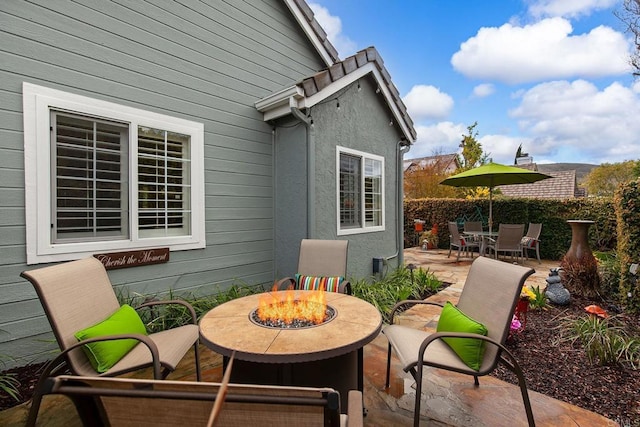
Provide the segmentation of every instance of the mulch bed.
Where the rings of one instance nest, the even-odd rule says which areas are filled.
[[[633,370],[629,365],[599,366],[590,364],[585,351],[580,344],[560,341],[561,325],[564,319],[574,319],[587,315],[584,310],[587,305],[596,304],[606,308],[606,304],[573,297],[569,306],[551,306],[545,311],[529,311],[525,330],[509,339],[506,345],[518,361],[525,375],[528,388],[559,400],[570,403],[599,414],[616,421],[622,426],[640,426],[640,370]],[[640,340],[640,316],[619,315],[625,324],[630,335]],[[510,383],[517,384],[516,376],[501,365],[492,375]]]
[[[46,362],[43,363],[31,364],[6,370],[0,373],[0,375],[7,374],[12,374],[13,377],[19,381],[18,392],[19,390],[19,400],[17,401],[2,391],[0,391],[0,411],[15,406],[28,400],[32,397],[35,386]]]

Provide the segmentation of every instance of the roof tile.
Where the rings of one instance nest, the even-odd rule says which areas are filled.
[[[548,179],[529,184],[523,184],[503,186],[498,187],[503,195],[511,197],[534,198],[559,199],[582,197],[582,191],[577,185],[575,169],[566,171],[544,172],[548,175],[552,176],[553,178]]]

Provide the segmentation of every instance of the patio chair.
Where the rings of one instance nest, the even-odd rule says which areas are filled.
[[[465,221],[464,224],[464,232],[482,232],[483,230],[482,222],[480,221]]]
[[[214,422],[217,427],[254,426],[336,426],[363,427],[363,400],[361,391],[350,390],[348,396],[348,407],[345,414],[341,414],[339,393],[332,388],[320,388],[285,386],[274,386],[225,383],[119,378],[73,376],[65,375],[51,376],[47,367],[34,393],[41,397],[45,395],[56,394],[63,395],[71,399],[84,426],[206,426],[219,393],[224,402]],[[26,426],[31,427],[36,425],[39,409],[32,406]],[[62,362],[60,356],[51,363]]]
[[[499,226],[498,235],[496,240],[489,238],[486,247],[490,252],[493,252],[495,258],[497,259],[500,253],[506,254],[510,254],[512,258],[515,256],[518,263],[520,258],[524,258],[521,242],[524,234],[524,224],[500,224]]]
[[[535,249],[537,259],[540,265],[541,263],[539,249],[540,242],[539,238],[541,231],[542,227],[542,223],[529,223],[526,235],[521,239],[521,245],[523,250],[523,254],[528,260],[528,251]]]
[[[298,266],[295,278],[287,277],[277,281],[275,287],[282,290],[289,288],[304,290],[314,290],[321,289],[349,294],[352,292],[350,282],[346,280],[348,240],[332,240],[302,239],[300,247]]]
[[[474,233],[483,233],[483,225],[481,221],[465,221],[463,225],[463,230],[465,234],[465,238],[471,241],[480,243],[483,237],[478,234],[471,234]]]
[[[65,362],[51,372],[55,375],[67,368],[76,376],[113,376],[153,366],[154,379],[162,379],[172,372],[193,345],[195,354],[196,378],[200,381],[201,373],[198,347],[199,333],[195,311],[187,302],[178,300],[145,302],[136,308],[139,310],[166,304],[182,305],[191,315],[192,323],[147,335],[144,325],[132,308],[120,305],[103,264],[94,257],[22,272],[21,276],[33,284],[49,322]],[[39,406],[39,401],[34,400],[33,406]],[[81,341],[75,335],[87,337]],[[132,338],[140,343],[131,342]]]
[[[457,261],[459,261],[461,251],[465,251],[466,253],[470,253],[473,259],[473,249],[480,249],[480,243],[472,239],[468,239],[459,233],[458,226],[456,222],[451,221],[447,223],[450,235],[450,244],[448,256],[449,258],[451,254],[452,248],[457,248]]]
[[[513,314],[525,280],[534,273],[533,269],[507,263],[484,257],[477,257],[471,266],[457,305],[443,304],[425,300],[407,300],[399,302],[392,310],[390,324],[383,329],[383,333],[389,340],[386,377],[386,387],[389,388],[392,348],[399,358],[405,372],[409,372],[416,381],[416,393],[414,415],[414,426],[419,426],[424,367],[428,366],[452,371],[473,376],[475,386],[479,386],[478,377],[491,373],[500,362],[517,375],[529,426],[535,425],[524,375],[515,358],[504,345],[508,335]],[[394,324],[394,317],[398,310],[406,308],[416,304],[429,304],[443,307],[436,333]]]

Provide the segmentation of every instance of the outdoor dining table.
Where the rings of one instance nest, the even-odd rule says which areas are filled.
[[[352,389],[364,390],[363,347],[379,335],[382,325],[381,315],[373,305],[361,299],[345,294],[333,292],[325,292],[327,305],[335,310],[335,317],[321,324],[303,328],[277,328],[260,325],[250,318],[264,294],[270,294],[277,297],[284,295],[287,291],[273,291],[263,294],[251,295],[229,301],[214,308],[204,315],[199,324],[201,341],[212,350],[228,358],[235,353],[230,381],[242,383],[286,385],[321,387],[331,387],[340,392],[343,411],[347,408],[348,391]],[[314,291],[295,291],[296,299]]]
[[[464,231],[462,235],[473,237],[480,237],[480,244],[479,253],[484,256],[488,247],[489,239],[495,239],[498,235],[498,231]]]

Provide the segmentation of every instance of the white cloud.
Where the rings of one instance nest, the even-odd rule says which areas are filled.
[[[415,126],[417,134],[417,138],[410,151],[405,157],[408,158],[415,158],[429,156],[436,153],[443,154],[450,154],[459,152],[459,145],[462,139],[462,135],[467,133],[466,125],[461,124],[456,124],[447,121],[428,126],[423,126],[419,125]]]
[[[523,150],[531,155],[533,155],[526,146],[527,144],[527,139],[504,135],[486,135],[479,138],[478,141],[482,146],[483,152],[487,154],[489,158],[495,162],[509,165],[513,163],[519,144],[523,144]]]
[[[610,8],[617,4],[620,0],[530,0],[528,10],[531,15],[537,18],[542,17],[554,17],[558,16],[567,17],[572,17],[587,16],[596,11]]]
[[[606,26],[600,26],[593,29],[588,33],[579,35],[571,35],[573,28],[568,20],[561,18],[549,18],[531,25],[521,26],[506,24],[499,27],[482,27],[475,36],[462,43],[459,50],[451,58],[452,65],[459,72],[470,78],[501,81],[512,84],[562,78],[581,77],[592,78],[629,73],[629,44],[624,35]]]
[[[326,33],[329,40],[336,49],[341,58],[354,54],[356,50],[357,44],[348,37],[342,34],[342,22],[339,16],[331,15],[328,9],[316,3],[309,3],[308,5],[312,10],[317,21]]]
[[[453,98],[432,85],[417,85],[412,87],[408,94],[401,99],[405,104],[412,119],[417,122],[427,119],[441,119],[447,117],[454,105]]]
[[[518,120],[521,130],[530,136],[532,145],[524,150],[553,158],[561,155],[574,157],[576,162],[583,158],[591,158],[599,162],[615,162],[640,158],[640,123],[637,119],[640,115],[640,93],[615,82],[600,91],[593,83],[582,80],[570,81],[556,81],[540,84],[523,93],[520,105],[511,111],[510,115]]]
[[[486,84],[481,84],[474,87],[473,92],[474,97],[483,98],[489,96],[495,92],[495,87],[493,84],[485,83]]]

